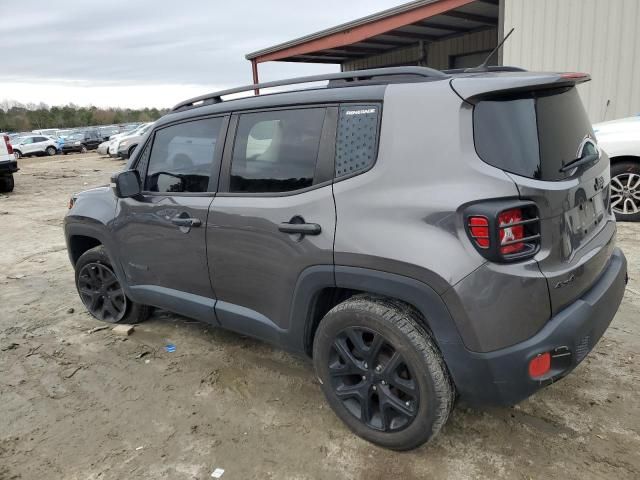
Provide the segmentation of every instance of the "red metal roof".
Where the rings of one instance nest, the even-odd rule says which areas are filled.
[[[371,56],[416,43],[420,41],[429,42],[438,41],[476,31],[496,27],[498,23],[499,0],[418,0],[356,20],[246,55],[254,64],[269,61],[284,61],[316,63],[341,63],[352,59]]]

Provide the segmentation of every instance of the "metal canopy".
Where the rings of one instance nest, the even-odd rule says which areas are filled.
[[[255,64],[268,61],[277,61],[339,64],[351,60],[385,53],[398,48],[409,46],[418,42],[436,42],[478,31],[497,27],[499,14],[499,0],[418,0],[350,22],[246,55],[247,59],[252,61],[256,78]]]

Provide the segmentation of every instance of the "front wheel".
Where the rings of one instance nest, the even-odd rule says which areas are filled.
[[[98,246],[82,254],[75,265],[76,272],[75,276],[77,290],[83,303],[91,315],[99,320],[111,323],[138,323],[147,319],[151,312],[151,307],[133,302],[126,295],[123,288],[112,267],[109,259],[103,246]]]
[[[80,151],[80,153],[84,154],[87,153],[87,147],[84,145],[82,145]]]
[[[55,148],[51,146],[46,149],[46,154],[49,156],[54,156],[56,153],[57,152]]]
[[[22,158],[23,155],[22,154],[20,151],[14,149],[14,156],[17,160],[18,159]]]
[[[313,352],[315,369],[328,402],[334,411],[355,434],[373,443],[395,450],[407,450],[418,447],[436,435],[448,418],[454,403],[454,389],[441,354],[428,333],[421,325],[418,314],[404,303],[367,295],[358,295],[333,308],[320,323],[314,341]]]
[[[611,165],[611,207],[618,221],[640,221],[640,162],[634,161],[620,161]]]

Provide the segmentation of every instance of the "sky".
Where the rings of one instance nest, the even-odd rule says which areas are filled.
[[[287,0],[258,1],[254,0],[219,1],[215,0],[58,0],[51,2],[32,0],[0,0],[3,14],[0,23],[0,41],[3,57],[0,67],[0,99],[31,103],[93,105],[100,107],[169,107],[186,98],[213,91],[252,83],[251,66],[244,56],[252,52],[401,4],[408,0],[325,0],[318,2]],[[260,81],[337,71],[339,67],[334,65],[269,62],[259,65]]]

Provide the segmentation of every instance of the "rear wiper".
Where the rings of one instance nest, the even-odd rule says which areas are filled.
[[[571,161],[558,170],[563,173],[567,171],[582,165],[583,165],[598,161],[600,157],[599,153],[594,153],[579,158]]]

